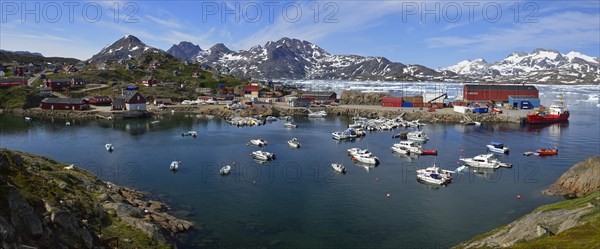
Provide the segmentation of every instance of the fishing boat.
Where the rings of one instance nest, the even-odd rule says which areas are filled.
[[[415,172],[418,174],[436,174],[441,176],[445,182],[451,182],[452,178],[452,175],[450,174],[454,173],[453,171],[445,170],[441,169],[434,164],[433,166],[424,169],[420,169]]]
[[[111,144],[105,144],[105,148],[108,152],[112,152],[113,150],[113,145]]]
[[[400,146],[399,144],[395,144],[391,147],[390,148],[391,150],[396,153],[406,155],[410,155],[411,153],[407,146]]]
[[[432,155],[437,156],[438,152],[437,154],[437,150],[426,150],[422,149],[421,151],[421,155]]]
[[[492,152],[504,154],[508,154],[510,149],[501,142],[493,141],[489,143],[491,144],[486,145],[487,149]]]
[[[439,174],[433,173],[427,173],[425,174],[417,174],[417,180],[419,180],[419,181],[431,184],[439,185],[443,185],[447,184],[447,182],[443,176]]]
[[[353,156],[361,155],[362,156],[369,157],[373,156],[367,149],[351,148],[347,150],[348,154],[348,155]]]
[[[258,160],[267,161],[275,159],[275,155],[272,153],[259,150],[260,151],[256,151],[252,152],[251,157]]]
[[[539,109],[533,114],[528,114],[527,119],[530,124],[541,124],[558,122],[567,121],[570,115],[569,111],[564,104],[562,95],[560,95],[560,99],[554,102],[550,107],[548,113],[544,110]]]
[[[339,173],[346,173],[346,168],[341,164],[336,163],[332,163],[331,166],[333,169],[335,171]]]
[[[407,138],[410,140],[419,141],[426,141],[430,139],[428,137],[424,132],[420,131],[412,131],[414,132],[410,132],[407,134]]]
[[[288,121],[290,122],[285,122],[284,125],[285,128],[297,128],[298,126],[297,124],[292,121]]]
[[[458,159],[462,161],[467,165],[472,167],[483,168],[496,169],[500,167],[512,167],[512,165],[507,163],[503,163],[493,157],[493,154],[481,154],[483,155],[478,155],[472,158],[460,158]]]
[[[368,156],[360,154],[359,154],[352,156],[352,160],[355,161],[367,164],[377,165],[380,163],[379,159],[375,156]]]
[[[416,154],[418,155],[422,153],[421,146],[412,141],[404,140],[402,141],[399,142],[401,143],[397,143],[392,146],[396,147],[400,147],[404,148],[410,152],[412,154]]]
[[[181,135],[182,137],[187,136],[197,137],[197,132],[195,131],[189,131],[185,132],[182,132]]]
[[[222,167],[219,172],[220,172],[221,175],[228,175],[230,173],[231,167],[230,165],[225,165],[227,166]]]
[[[309,118],[325,118],[327,115],[328,114],[324,111],[320,111],[316,112],[310,112],[308,115]]]
[[[170,165],[170,170],[174,171],[178,170],[179,166],[179,162],[177,161],[172,161]]]
[[[358,136],[355,130],[351,129],[348,129],[344,131],[333,132],[332,134],[332,138],[336,140],[342,140],[355,138]]]
[[[558,149],[556,148],[549,149],[549,148],[543,148],[536,150],[536,153],[540,156],[547,156],[558,155]]]
[[[261,146],[259,147],[266,146],[268,144],[266,140],[262,139],[252,139],[254,140],[250,140],[250,144],[257,146]]]
[[[299,141],[295,138],[290,139],[292,140],[287,141],[288,145],[293,148],[299,148],[301,145]]]

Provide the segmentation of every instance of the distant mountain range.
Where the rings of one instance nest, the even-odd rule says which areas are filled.
[[[554,50],[542,49],[537,49],[529,53],[521,52],[516,52],[511,54],[499,62],[489,63],[484,59],[464,60],[452,66],[440,69],[440,71],[450,71],[460,76],[475,79],[491,80],[515,82],[536,82],[559,83],[600,83],[600,59],[583,54],[574,51],[564,54]]]
[[[28,55],[39,56],[43,57],[43,55],[41,53],[37,52],[21,51],[12,51],[4,50],[0,49],[0,52],[9,53],[17,54],[22,55]]]
[[[14,51],[0,50],[0,63],[2,64],[7,63],[11,63],[16,62],[22,64],[27,64],[31,63],[36,64],[43,64],[45,65],[49,63],[53,64],[58,63],[75,64],[81,60],[73,58],[53,57],[44,57],[41,53],[25,51]]]
[[[146,51],[169,54],[181,59],[195,61],[215,67],[228,69],[230,74],[239,77],[249,77],[263,79],[324,79],[369,80],[422,81],[477,81],[523,83],[557,83],[578,84],[583,83],[600,84],[600,59],[575,52],[564,54],[553,50],[537,49],[530,53],[519,52],[513,53],[499,62],[490,63],[483,59],[479,59],[462,61],[455,65],[435,70],[421,65],[412,65],[392,62],[383,57],[376,57],[352,55],[334,55],[307,41],[285,38],[252,47],[248,50],[232,51],[221,43],[204,50],[188,41],[173,45],[167,52],[147,45],[134,36],[128,35],[103,49],[87,61],[94,63],[102,62],[108,59],[121,59],[136,58]]]

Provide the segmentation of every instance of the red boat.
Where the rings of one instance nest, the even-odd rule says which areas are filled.
[[[437,150],[421,150],[422,154],[421,152],[421,155],[437,155]]]
[[[558,149],[554,148],[555,149],[539,149],[535,152],[537,152],[539,156],[548,156],[557,155],[558,153]]]
[[[562,94],[560,100],[550,106],[548,113],[541,109],[537,110],[535,114],[528,114],[527,117],[529,124],[541,124],[558,122],[567,121],[570,115],[570,113],[565,107],[563,103]]]

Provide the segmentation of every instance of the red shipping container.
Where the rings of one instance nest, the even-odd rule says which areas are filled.
[[[382,98],[382,106],[387,107],[401,107],[402,105],[402,98],[400,97],[387,96]]]
[[[424,107],[424,104],[422,103],[417,103],[413,102],[412,105],[413,103],[413,107],[419,108]]]

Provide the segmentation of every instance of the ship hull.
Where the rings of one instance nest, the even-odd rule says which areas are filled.
[[[540,124],[551,123],[567,121],[570,115],[571,114],[567,112],[558,115],[556,114],[541,115],[537,114],[527,115],[528,122],[531,124]]]

